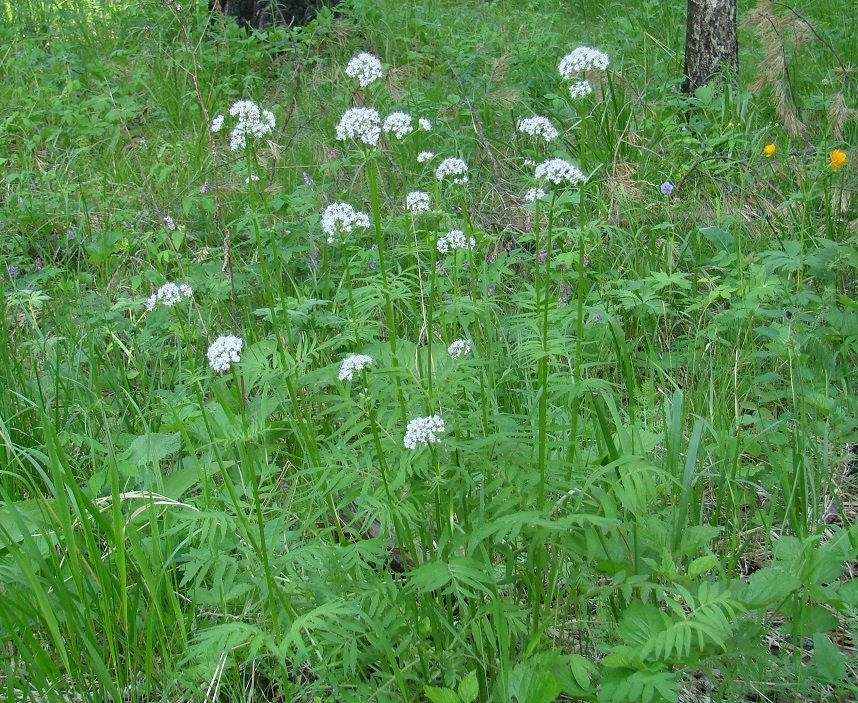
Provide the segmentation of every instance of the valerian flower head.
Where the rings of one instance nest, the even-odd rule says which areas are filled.
[[[517,127],[519,131],[534,137],[540,137],[547,141],[551,141],[559,136],[559,132],[552,124],[549,119],[543,116],[534,116],[519,120]]]
[[[219,114],[212,120],[211,127],[211,132],[218,132],[222,129],[225,119],[223,115]]]
[[[404,447],[413,451],[419,445],[425,446],[439,442],[439,435],[445,433],[445,424],[442,418],[437,414],[432,416],[415,418],[409,421],[404,439]]]
[[[381,132],[380,116],[375,109],[358,107],[347,110],[336,127],[336,136],[338,140],[353,139],[369,146],[377,146]]]
[[[603,52],[594,48],[584,46],[579,47],[568,54],[562,59],[558,67],[559,72],[562,78],[569,80],[575,78],[584,72],[594,70],[605,71],[609,63],[609,57]]]
[[[407,194],[406,201],[406,207],[411,214],[415,215],[420,213],[429,211],[430,207],[430,196],[428,193],[420,191],[414,191]]]
[[[240,356],[243,346],[243,341],[240,337],[229,335],[218,337],[210,346],[208,350],[207,355],[210,367],[217,373],[222,373],[229,370],[231,363],[240,363]]]
[[[577,167],[565,160],[560,158],[553,158],[542,162],[536,166],[535,173],[536,178],[546,183],[557,185],[576,185],[586,180],[584,173]]]
[[[445,254],[449,251],[472,248],[476,246],[476,241],[474,237],[467,238],[463,231],[457,229],[451,231],[446,235],[437,240],[437,248],[439,253]]]
[[[457,360],[471,352],[471,343],[465,339],[457,339],[448,346],[448,354],[452,359]]]
[[[413,131],[412,120],[411,116],[403,112],[394,112],[387,116],[383,122],[382,129],[385,134],[393,133],[396,138],[401,140],[406,136]]]
[[[264,110],[251,100],[240,100],[235,102],[229,111],[230,115],[238,118],[230,136],[230,149],[234,151],[244,149],[246,145],[246,139],[248,135],[255,138],[260,138],[272,131],[275,125],[275,118],[271,110]]]
[[[434,157],[436,153],[429,151],[420,151],[417,155],[416,159],[418,163],[423,163],[427,161],[431,161]]]
[[[354,56],[348,63],[345,70],[346,75],[352,78],[356,78],[361,87],[365,87],[377,80],[382,78],[383,74],[381,61],[373,54],[366,52],[361,52]]]
[[[366,213],[355,211],[353,207],[346,203],[334,203],[326,207],[322,217],[321,226],[327,237],[328,244],[333,244],[338,234],[349,233],[356,227],[368,228],[370,224],[369,218]]]
[[[525,194],[525,200],[528,202],[534,202],[542,199],[546,196],[546,192],[541,188],[534,187],[529,189]]]
[[[431,122],[427,119],[423,117],[418,119],[418,126],[420,130],[427,131],[431,131],[432,127]]]
[[[368,366],[372,364],[373,360],[371,356],[363,354],[355,354],[346,358],[341,364],[338,376],[339,380],[343,380],[352,381],[355,372],[359,372]]]
[[[147,299],[146,306],[147,311],[153,311],[159,302],[167,307],[172,307],[180,302],[184,299],[190,299],[193,295],[191,287],[186,284],[177,285],[171,282],[167,282],[158,289],[158,291]]]
[[[451,157],[443,160],[436,169],[436,177],[438,181],[443,181],[447,176],[451,176],[454,184],[463,184],[468,182],[468,165],[462,159]]]
[[[569,89],[571,99],[576,99],[591,94],[593,90],[592,86],[588,80],[579,80],[581,81],[576,81],[570,84]]]

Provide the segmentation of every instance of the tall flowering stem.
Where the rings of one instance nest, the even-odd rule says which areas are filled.
[[[361,342],[359,329],[360,328],[355,310],[353,292],[353,285],[349,262],[350,254],[346,247],[345,254],[345,262],[348,296],[350,312],[354,329],[355,339],[357,347],[359,347]]]
[[[385,301],[385,313],[389,337],[389,341],[395,372],[395,380],[403,425],[407,422],[407,415],[404,395],[402,390],[397,351],[397,336],[394,311],[387,272],[385,253],[385,245],[381,222],[381,216],[380,197],[378,187],[377,161],[372,157],[366,161],[366,170],[371,202],[371,217],[376,239],[379,267],[383,286]]]
[[[538,507],[541,511],[545,504],[545,479],[547,456],[547,414],[549,357],[548,350],[550,291],[550,271],[554,210],[556,195],[556,190],[552,195],[552,199],[549,208],[546,234],[544,272],[542,279],[542,319],[541,323],[542,341],[542,352],[538,367],[538,383],[540,390],[538,412],[538,464],[540,477],[538,501]],[[539,221],[539,200],[537,200],[536,212],[537,248],[539,252],[539,239],[538,235]],[[537,258],[537,273],[539,270],[539,262]],[[537,281],[537,291],[539,291],[539,281]]]
[[[489,333],[492,327],[487,306],[483,305],[477,307],[478,294],[476,283],[476,263],[474,249],[470,248],[469,260],[474,272],[469,278],[469,283],[472,303],[477,311],[482,333],[482,338],[488,347],[486,357],[490,360],[494,359],[491,349],[492,334]],[[485,372],[481,368],[479,376],[483,428],[485,437],[489,436],[489,426],[488,411],[490,404],[487,394]],[[460,195],[460,205],[463,216],[466,239],[469,243],[473,236],[473,225],[463,191]]]
[[[310,464],[317,467],[321,463],[318,445],[314,432],[313,425],[299,398],[298,389],[297,366],[293,363],[280,330],[285,330],[290,349],[294,347],[291,325],[284,301],[282,318],[278,311],[277,300],[271,283],[272,279],[267,262],[267,256],[263,246],[262,236],[257,217],[251,217],[251,223],[258,252],[265,294],[275,332],[276,345],[284,371],[284,379],[294,413],[297,418],[297,428]],[[333,499],[331,492],[325,489],[326,501],[331,519],[341,540],[346,541]],[[245,150],[249,174],[255,161],[251,145],[247,144]],[[263,197],[250,181],[251,204],[255,204],[255,199]],[[294,380],[287,370],[291,368],[295,376]]]
[[[581,372],[584,328],[584,310],[585,288],[584,266],[585,256],[585,196],[586,180],[580,183],[579,208],[579,231],[577,273],[577,310],[575,360],[573,374],[575,389],[573,397],[570,441],[572,446],[571,457],[573,461],[577,452],[577,435],[581,398],[580,392],[582,376]],[[570,473],[572,465],[570,461]]]
[[[367,412],[370,422],[370,428],[377,456],[388,506],[393,523],[396,541],[403,559],[403,566],[406,562],[405,555],[409,553],[414,564],[419,563],[415,550],[413,536],[407,522],[398,517],[395,500],[391,489],[390,472],[381,439],[382,430],[378,422],[377,413],[371,398],[368,402]],[[366,369],[361,370],[365,389],[369,387]]]

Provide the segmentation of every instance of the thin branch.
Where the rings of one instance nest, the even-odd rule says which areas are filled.
[[[819,34],[811,23],[804,17],[790,6],[785,3],[776,1],[773,4],[782,6],[788,10],[801,21],[802,21],[820,42],[821,42],[831,51],[840,67],[842,73],[853,89],[856,90],[856,85],[849,72],[838,53],[834,48],[823,36]]]

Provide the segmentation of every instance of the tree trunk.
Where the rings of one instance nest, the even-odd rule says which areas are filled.
[[[686,35],[683,92],[691,94],[700,86],[725,71],[734,73],[738,71],[737,10],[737,0],[688,0],[687,11],[687,31]]]
[[[297,25],[303,25],[310,21],[314,16],[319,7],[323,4],[323,0],[209,0],[209,8],[210,12],[216,9],[226,16],[235,17],[240,25],[258,30],[262,30],[274,24]],[[325,4],[331,5],[336,4],[337,0],[329,1]]]

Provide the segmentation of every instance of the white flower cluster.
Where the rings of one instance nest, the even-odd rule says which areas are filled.
[[[404,439],[404,447],[413,451],[419,445],[427,446],[429,444],[433,444],[439,441],[438,435],[445,433],[445,424],[442,418],[438,415],[427,417],[415,418],[409,421]]]
[[[369,218],[366,213],[355,211],[353,207],[346,203],[334,203],[326,207],[322,217],[321,224],[323,230],[327,235],[327,244],[333,244],[338,233],[350,233],[354,227],[368,228],[370,224]]]
[[[452,176],[453,183],[458,184],[463,184],[468,182],[468,165],[462,159],[451,157],[443,160],[436,169],[436,177],[438,181],[442,181],[448,176]]]
[[[533,202],[545,198],[546,192],[541,188],[534,187],[529,189],[525,194],[525,200],[528,202]]]
[[[428,193],[420,191],[414,191],[407,194],[406,201],[406,207],[411,214],[417,214],[429,211],[430,207],[430,196]]]
[[[396,138],[400,140],[413,131],[412,120],[411,116],[403,112],[394,112],[387,116],[383,123],[382,129],[385,134],[393,133]]]
[[[360,372],[374,361],[371,356],[362,354],[356,354],[348,357],[341,364],[338,376],[339,380],[343,380],[352,381],[355,372]]]
[[[374,108],[351,108],[345,112],[336,128],[336,136],[338,140],[354,139],[370,146],[377,146],[381,133],[380,116]]]
[[[235,102],[229,111],[230,115],[238,118],[237,122],[230,135],[230,149],[234,151],[244,149],[246,145],[246,135],[259,138],[271,132],[275,125],[275,116],[270,110],[263,110],[255,103],[249,100],[240,100]],[[213,132],[218,132],[224,125],[224,115],[218,115],[213,119],[211,128]]]
[[[448,354],[452,359],[456,360],[470,353],[472,347],[470,342],[465,339],[457,339],[448,346]]]
[[[591,94],[593,90],[592,86],[588,80],[581,80],[572,83],[569,87],[570,96],[573,100]]]
[[[422,117],[418,119],[418,125],[420,130],[427,131],[431,131],[432,127],[431,122],[427,119]]]
[[[156,293],[149,297],[145,305],[147,311],[152,311],[160,301],[167,307],[171,307],[179,303],[184,299],[190,299],[193,293],[191,287],[186,284],[177,285],[173,283],[169,282],[161,286]]]
[[[218,337],[210,346],[208,350],[207,355],[210,367],[216,372],[221,373],[228,371],[231,363],[240,363],[240,356],[243,346],[243,341],[240,337],[229,335]]]
[[[437,244],[437,248],[439,253],[445,254],[449,251],[460,249],[472,248],[476,246],[476,241],[473,237],[467,238],[462,230],[452,230],[445,236],[438,239]]]
[[[356,78],[361,87],[366,87],[383,76],[382,65],[379,59],[373,54],[366,52],[362,52],[355,55],[348,63],[345,70],[345,74],[351,78]]]
[[[537,137],[541,137],[547,141],[551,141],[559,136],[559,132],[552,124],[549,119],[543,116],[534,116],[519,120],[518,125],[518,130],[531,136]]]
[[[562,78],[570,80],[575,78],[584,72],[592,70],[598,70],[605,71],[609,63],[609,58],[605,53],[597,49],[589,47],[579,47],[568,54],[562,59],[558,67],[559,72]]]
[[[436,153],[429,151],[422,151],[418,153],[417,158],[417,163],[423,163],[429,161],[433,159]]]
[[[535,171],[536,178],[548,183],[559,185],[576,185],[587,179],[584,173],[577,167],[565,160],[560,158],[551,158],[537,165]]]

